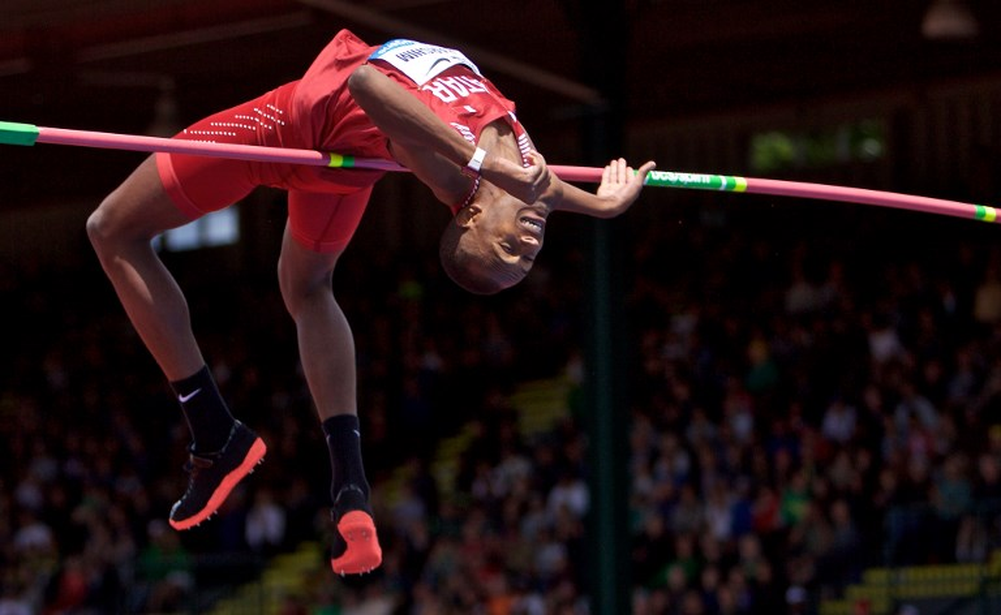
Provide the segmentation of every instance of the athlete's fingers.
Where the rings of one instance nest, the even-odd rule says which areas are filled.
[[[605,165],[602,172],[601,183],[603,184],[607,184],[611,183],[613,175],[613,166],[611,162],[609,164]]]
[[[528,168],[528,178],[530,186],[530,202],[534,202],[544,194],[551,181],[550,171],[542,154],[533,150],[528,152],[527,159],[530,165]]]
[[[656,165],[655,161],[648,161],[642,165],[635,175],[635,180],[641,184],[645,183],[648,174],[655,169]]]
[[[629,174],[630,170],[626,161],[624,158],[620,158],[615,161],[616,176],[617,182],[624,183],[629,180],[630,176]]]

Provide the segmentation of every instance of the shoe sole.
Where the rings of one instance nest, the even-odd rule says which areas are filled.
[[[332,570],[339,575],[368,573],[378,567],[382,560],[382,551],[379,544],[375,526],[371,517],[363,511],[351,511],[344,515],[337,524],[337,529],[347,544],[346,550],[340,557],[331,560]]]
[[[197,526],[215,513],[238,483],[254,470],[255,466],[262,462],[267,449],[266,445],[261,438],[257,438],[254,442],[240,465],[224,477],[208,501],[206,506],[190,517],[177,521],[170,519],[169,524],[176,530],[182,531]]]

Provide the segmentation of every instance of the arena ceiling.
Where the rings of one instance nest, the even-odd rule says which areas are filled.
[[[581,0],[6,0],[0,3],[0,119],[63,127],[144,132],[153,126],[158,101],[171,101],[176,112],[167,119],[183,123],[298,76],[334,31],[346,26],[373,43],[401,35],[463,47],[510,97],[517,101],[528,126],[573,121],[602,98],[589,82],[582,58],[602,57],[604,18],[615,13]],[[626,37],[621,96],[628,121],[746,108],[791,100],[808,101],[831,96],[1001,73],[1001,2],[986,0],[625,0]],[[964,2],[979,26],[974,38],[939,40],[926,37],[921,27],[930,4]]]

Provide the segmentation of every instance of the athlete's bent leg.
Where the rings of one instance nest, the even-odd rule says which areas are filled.
[[[105,199],[87,221],[87,233],[105,271],[134,327],[168,379],[177,381],[190,376],[200,369],[204,361],[191,329],[188,305],[179,287],[151,246],[151,240],[157,233],[186,224],[191,219],[179,210],[165,191],[156,168],[155,156],[150,156],[118,188]]]
[[[299,350],[307,382],[315,403],[330,452],[332,471],[331,495],[333,502],[332,516],[340,535],[331,551],[331,566],[338,574],[356,574],[370,571],[380,565],[382,556],[369,503],[369,489],[361,458],[361,437],[357,411],[355,355],[353,336],[346,318],[333,296],[332,275],[339,253],[320,253],[308,249],[292,238],[290,230],[286,229],[279,266],[280,286],[285,304],[296,325]]]
[[[87,233],[102,265],[134,327],[174,388],[192,432],[189,485],[186,492],[171,510],[170,524],[180,531],[195,526],[214,514],[236,484],[262,460],[267,447],[254,433],[233,418],[217,390],[192,331],[188,306],[181,290],[152,247],[151,240],[157,233],[188,223],[191,218],[180,211],[164,188],[157,169],[155,156],[151,156],[134,171],[121,186],[105,199],[87,221]]]

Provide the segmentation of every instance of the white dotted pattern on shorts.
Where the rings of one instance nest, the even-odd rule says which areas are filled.
[[[198,136],[203,138],[194,140],[209,142],[215,142],[215,137],[237,137],[237,130],[256,131],[258,127],[271,131],[275,129],[275,125],[283,126],[287,123],[281,118],[286,112],[270,104],[266,104],[266,111],[255,107],[254,111],[256,115],[236,114],[233,122],[224,122],[214,121],[209,124],[218,130],[184,130],[185,134]]]

